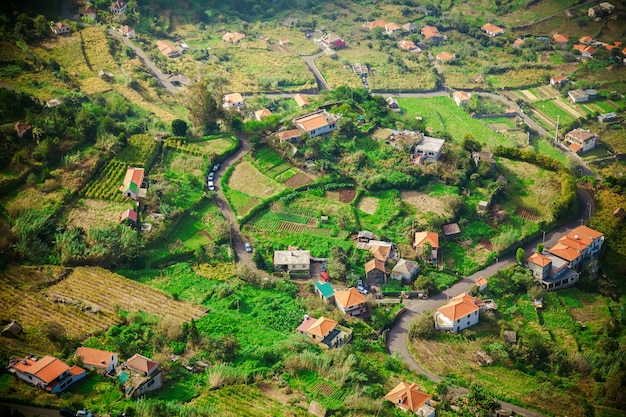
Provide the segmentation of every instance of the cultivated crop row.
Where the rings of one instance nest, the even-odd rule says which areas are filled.
[[[332,234],[332,229],[320,228],[310,227],[306,225],[302,224],[293,223],[282,221],[279,226],[277,230],[282,230],[287,231],[293,233],[302,233],[314,235],[319,236],[330,237]]]
[[[196,156],[200,156],[208,158],[212,158],[215,156],[215,152],[205,147],[202,147],[195,144],[188,144],[182,143],[178,141],[172,140],[167,141],[167,146],[183,152],[189,153]]]
[[[122,184],[127,167],[125,163],[117,159],[114,159],[109,161],[99,176],[99,177],[93,180],[86,185],[82,192],[86,197],[94,199],[111,200],[122,200],[123,198],[119,188]]]

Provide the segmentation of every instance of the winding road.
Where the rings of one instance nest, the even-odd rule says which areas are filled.
[[[465,278],[449,288],[443,293],[438,294],[428,300],[404,300],[406,311],[394,324],[387,336],[387,345],[389,352],[399,354],[410,369],[415,372],[422,375],[435,382],[440,382],[442,378],[433,374],[419,364],[408,350],[408,329],[412,320],[420,314],[426,311],[433,311],[446,303],[448,298],[468,291],[474,286],[477,279],[482,276],[487,278],[493,275],[498,271],[516,262],[514,252],[501,258],[495,263]],[[535,249],[538,243],[544,242],[546,246],[551,246],[557,243],[559,238],[565,233],[585,221],[590,215],[595,206],[592,196],[585,190],[579,187],[577,191],[578,213],[577,217],[566,224],[546,234],[545,239],[542,237],[525,245],[525,257],[529,256]],[[511,409],[528,417],[543,417],[543,414],[508,403],[501,401],[502,407]],[[463,388],[453,388],[455,393],[463,395],[469,392]]]

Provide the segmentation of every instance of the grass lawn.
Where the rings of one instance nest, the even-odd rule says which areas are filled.
[[[536,153],[544,154],[562,163],[567,166],[569,162],[569,158],[560,151],[549,143],[548,140],[542,137],[537,137],[534,141],[533,147]]]
[[[559,106],[555,104],[553,100],[546,100],[542,101],[537,101],[533,103],[534,107],[554,123],[556,123],[558,118],[561,126],[565,124],[569,124],[573,122],[576,118],[568,112]]]
[[[487,148],[492,148],[498,145],[510,146],[511,144],[507,139],[488,128],[483,122],[473,118],[459,107],[455,103],[450,97],[444,96],[429,98],[398,98],[398,102],[401,108],[406,111],[407,115],[410,117],[422,116],[426,126],[433,129],[433,135],[444,133],[448,133],[456,141],[461,142],[465,134],[471,133],[478,140],[487,146]]]

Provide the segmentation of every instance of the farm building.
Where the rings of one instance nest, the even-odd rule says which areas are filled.
[[[157,390],[163,386],[163,377],[159,363],[139,354],[135,354],[118,368],[118,379],[122,385],[125,393],[127,397],[137,397],[143,395],[147,392]]]
[[[606,123],[613,122],[617,120],[617,116],[615,112],[609,112],[611,113],[602,114],[598,115],[597,120],[602,123]]]
[[[124,223],[134,228],[137,226],[137,213],[132,209],[127,209],[121,214],[120,223]]]
[[[361,231],[359,231],[357,235],[357,240],[360,242],[368,243],[375,238],[374,234],[372,232],[365,230]]]
[[[564,140],[569,143],[569,147],[573,152],[578,153],[583,153],[592,149],[597,145],[598,135],[587,130],[579,129],[574,129],[566,134]]]
[[[560,85],[565,84],[568,80],[567,76],[562,75],[560,76],[559,76],[551,78],[550,83],[550,85]]]
[[[492,153],[490,152],[485,152],[483,151],[479,152],[474,152],[470,155],[473,161],[477,168],[479,166],[481,162],[486,163],[490,165],[492,170],[495,171],[497,167],[497,165]]]
[[[390,23],[385,24],[384,29],[386,34],[389,35],[394,34],[392,33],[400,32],[401,29],[400,26],[393,22],[388,22]]]
[[[480,277],[476,280],[476,284],[481,292],[486,290],[488,285],[488,280],[484,277]]]
[[[367,312],[366,299],[356,288],[353,287],[347,290],[335,293],[335,303],[338,309],[342,311],[345,314],[351,316],[356,316],[364,314]]]
[[[293,143],[299,143],[301,140],[301,136],[302,134],[300,130],[296,129],[292,129],[288,130],[285,130],[277,132],[275,134],[280,143],[286,142]]]
[[[369,251],[374,257],[376,259],[386,262],[391,258],[395,256],[393,247],[393,243],[387,242],[375,241],[371,240],[369,243]]]
[[[2,329],[1,333],[0,333],[2,337],[11,338],[18,338],[21,333],[23,332],[23,328],[19,324],[14,321],[12,321],[12,322],[8,324]]]
[[[408,384],[404,382],[400,382],[395,388],[385,395],[385,399],[395,404],[396,407],[404,411],[408,411],[422,417],[435,417],[435,409],[429,405],[431,397],[427,394],[419,390],[416,384]]]
[[[375,258],[365,263],[365,282],[372,285],[381,285],[385,284],[387,275],[384,261]]]
[[[233,32],[235,33],[228,32],[220,39],[225,42],[234,43],[232,44],[237,43],[244,39],[245,35],[241,33]]]
[[[289,274],[304,274],[308,275],[310,271],[311,258],[309,250],[286,250],[282,251],[274,251],[274,268],[286,270]]]
[[[485,33],[492,37],[494,37],[499,36],[504,34],[504,30],[501,28],[497,26],[490,23],[484,24],[481,28]]]
[[[411,22],[404,24],[402,27],[404,31],[410,33],[414,33],[417,31],[418,27],[417,25]]]
[[[457,91],[453,93],[453,97],[455,102],[458,106],[460,106],[468,104],[470,99],[471,95],[463,91]]]
[[[559,46],[563,46],[566,45],[569,40],[569,38],[568,36],[563,34],[556,33],[554,34],[553,35],[553,41],[559,45]]]
[[[52,23],[51,28],[52,32],[56,34],[57,35],[69,34],[70,32],[70,27],[64,22],[57,22],[53,24]]]
[[[433,138],[427,136],[423,136],[421,140],[417,143],[414,149],[414,153],[413,157],[415,162],[422,163],[424,160],[437,161],[441,155],[444,147],[445,141],[444,139]]]
[[[71,367],[55,357],[47,356],[40,358],[31,355],[22,359],[12,359],[9,364],[9,372],[28,383],[45,390],[50,393],[59,394],[75,382],[86,376],[86,371],[78,366]]]
[[[223,98],[223,107],[228,109],[229,108],[234,108],[237,110],[242,110],[244,106],[244,100],[241,94],[237,93],[232,93],[230,94],[226,94]]]
[[[570,99],[573,103],[577,103],[586,102],[589,100],[589,96],[581,89],[575,89],[577,90],[572,90],[568,92],[568,95]]]
[[[420,52],[422,50],[421,49],[417,47],[413,41],[409,40],[402,40],[398,42],[398,46],[402,49],[404,50]]]
[[[300,108],[304,108],[310,105],[306,97],[303,95],[299,93],[294,96],[294,99]]]
[[[436,330],[447,330],[456,333],[479,322],[479,308],[478,304],[484,304],[482,301],[472,296],[467,293],[463,293],[455,297],[447,304],[437,309],[434,316],[435,326]]]
[[[351,340],[351,332],[346,328],[339,325],[337,321],[324,317],[323,316],[317,319],[309,317],[305,315],[304,320],[298,327],[296,330],[306,336],[320,346],[326,348],[339,348]]]
[[[142,168],[138,168],[128,167],[123,183],[119,188],[123,195],[130,198],[134,200],[145,197],[147,189],[147,184],[145,184],[144,169]]]
[[[100,350],[87,347],[79,347],[74,356],[76,358],[81,358],[83,366],[88,370],[95,369],[107,373],[114,371],[118,364],[118,355],[117,353]]]
[[[409,260],[404,259],[400,259],[391,271],[390,278],[395,279],[400,281],[404,284],[408,284],[413,282],[419,271],[419,266],[417,262]]]
[[[169,58],[175,58],[181,55],[181,51],[176,45],[171,42],[167,40],[158,40],[156,43],[157,48],[163,55]]]
[[[294,125],[303,132],[305,132],[311,137],[321,136],[329,133],[337,129],[336,121],[335,117],[331,115],[324,110],[322,110],[297,118],[293,120]]]
[[[120,25],[119,31],[121,34],[129,38],[134,38],[135,36],[135,30],[127,25],[122,25],[121,27]]]
[[[333,301],[334,297],[334,290],[330,283],[326,282],[318,281],[314,283],[315,291],[324,300],[329,302]]]
[[[451,223],[442,226],[442,231],[445,237],[449,238],[458,236],[461,232],[458,223]]]
[[[418,256],[422,255],[421,251],[425,244],[429,244],[431,248],[431,253],[428,257],[428,261],[436,263],[438,259],[439,238],[437,233],[424,231],[422,232],[416,232],[415,235],[414,247],[416,250]]]

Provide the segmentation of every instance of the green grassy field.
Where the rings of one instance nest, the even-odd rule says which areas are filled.
[[[428,128],[433,128],[433,135],[444,133],[451,135],[454,140],[460,143],[465,135],[470,133],[488,148],[492,148],[499,145],[507,146],[511,144],[507,139],[491,130],[482,121],[472,118],[464,111],[449,97],[436,97],[423,99],[417,98],[404,98],[397,98],[401,108],[406,111],[407,115],[410,117],[420,116],[424,118],[424,122]]]
[[[550,119],[554,123],[556,123],[558,117],[560,125],[572,123],[576,118],[566,111],[557,105],[551,100],[546,100],[544,101],[536,101],[532,104],[538,110],[545,116]]]

